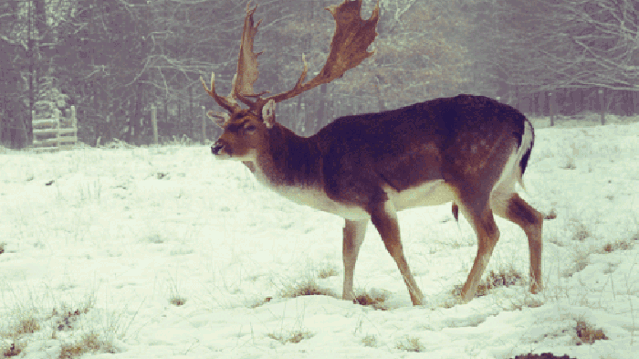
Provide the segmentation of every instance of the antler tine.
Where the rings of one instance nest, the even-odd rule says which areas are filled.
[[[202,78],[200,79],[207,93],[223,108],[232,113],[239,111],[241,108],[235,99],[239,99],[254,110],[257,104],[246,97],[258,97],[265,93],[258,94],[254,94],[253,90],[253,86],[259,75],[257,58],[261,53],[253,53],[253,46],[254,38],[257,33],[257,29],[261,22],[261,20],[254,25],[253,16],[258,6],[250,8],[250,1],[246,8],[246,16],[245,16],[236,73],[233,78],[230,94],[225,97],[217,95],[215,88],[215,74],[212,72],[211,81],[211,88],[209,89]]]
[[[246,12],[237,66],[237,70],[231,92],[228,97],[235,98],[239,98],[244,102],[240,97],[259,97],[259,94],[254,94],[253,86],[259,75],[258,65],[257,57],[263,53],[253,53],[254,39],[257,33],[261,20],[254,24],[253,16],[257,8],[257,4],[251,10],[249,1],[246,8]]]
[[[375,28],[379,19],[379,0],[374,9],[371,16],[368,20],[363,20],[360,15],[362,0],[349,1],[345,0],[339,5],[326,8],[333,16],[336,23],[335,33],[332,39],[330,52],[325,65],[316,77],[305,83],[304,82],[308,69],[308,65],[303,54],[302,58],[304,69],[294,88],[286,92],[258,100],[258,103],[263,104],[272,99],[277,103],[296,96],[321,84],[328,83],[343,76],[345,72],[357,66],[365,59],[374,53],[367,51],[368,46],[372,43],[377,35]]]
[[[227,110],[227,111],[232,112],[239,110],[239,105],[231,98],[222,97],[217,94],[215,88],[215,73],[211,73],[211,88],[209,89],[206,84],[203,78],[200,76],[200,80],[205,90],[219,105]]]

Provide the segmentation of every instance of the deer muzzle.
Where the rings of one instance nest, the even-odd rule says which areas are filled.
[[[223,142],[218,140],[219,141],[215,142],[211,149],[213,155],[221,155],[221,152],[224,147],[226,147],[224,143]]]

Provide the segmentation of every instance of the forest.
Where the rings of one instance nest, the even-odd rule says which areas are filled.
[[[466,93],[488,96],[514,106],[529,116],[548,116],[551,110],[562,116],[573,116],[589,111],[631,116],[639,112],[639,2],[632,0],[382,0],[378,36],[371,47],[376,54],[335,82],[322,86],[278,106],[278,120],[299,134],[310,135],[337,117],[355,113],[382,111],[434,98]],[[162,142],[177,138],[206,142],[216,137],[219,130],[210,122],[202,129],[205,112],[217,106],[203,90],[199,79],[215,72],[218,93],[228,92],[236,66],[242,25],[248,0],[1,0],[0,5],[0,145],[11,148],[29,147],[33,140],[33,120],[77,108],[78,139],[91,147],[116,140],[138,145],[152,143],[151,108],[156,109],[158,130]],[[339,0],[271,0],[257,2],[256,19],[262,20],[255,42],[256,51],[262,52],[256,91],[280,92],[292,87],[302,71],[302,53],[310,65],[309,77],[324,65],[335,23],[325,8]],[[368,18],[376,2],[365,0],[361,17]]]

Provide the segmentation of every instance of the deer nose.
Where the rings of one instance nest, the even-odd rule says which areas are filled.
[[[211,148],[212,154],[217,155],[219,155],[223,147],[224,149],[224,145],[219,142],[216,142]]]

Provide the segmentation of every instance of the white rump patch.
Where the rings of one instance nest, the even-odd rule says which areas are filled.
[[[525,153],[532,147],[533,133],[532,126],[529,121],[525,121],[525,130],[522,139],[521,145],[510,155],[506,164],[498,180],[493,188],[493,192],[497,191],[504,194],[512,193],[515,191],[514,187],[516,182],[519,182],[523,189],[525,189],[523,183],[521,170],[519,165]]]

